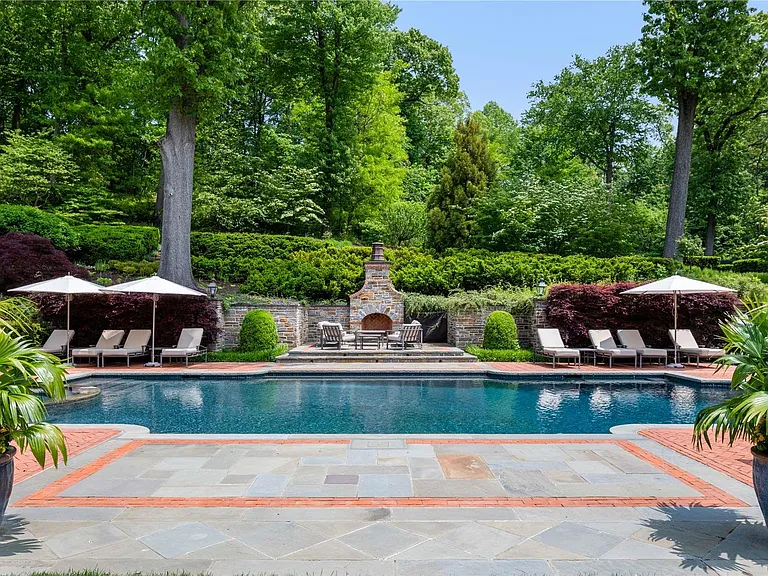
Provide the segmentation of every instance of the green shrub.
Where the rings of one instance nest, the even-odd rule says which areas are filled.
[[[761,301],[768,301],[768,286],[760,281],[756,274],[730,272],[728,271],[691,267],[685,267],[680,273],[684,275],[699,280],[719,285],[737,290],[739,297],[746,299],[751,299]]]
[[[466,346],[466,352],[477,357],[479,361],[486,362],[529,362],[533,361],[534,355],[532,350],[528,349],[487,349],[472,345]]]
[[[56,248],[67,251],[77,248],[79,241],[79,236],[75,230],[63,220],[54,214],[46,212],[35,207],[15,205],[0,205],[0,234],[11,231],[30,232],[50,240]]]
[[[321,249],[332,244],[332,242],[309,237],[258,234],[254,233],[219,233],[193,232],[190,238],[192,255],[209,259],[217,259],[238,258],[242,259],[265,258],[285,258],[296,252]]]
[[[159,262],[155,261],[128,261],[110,260],[105,268],[119,274],[134,277],[148,277],[157,274],[159,267]]]
[[[273,362],[277,356],[284,354],[288,350],[288,346],[284,344],[280,344],[270,349],[254,351],[227,350],[208,353],[208,361],[213,362]]]
[[[720,256],[705,256],[702,255],[698,256],[690,256],[683,258],[684,265],[693,266],[703,268],[710,268],[714,269],[718,268],[722,260]]]
[[[262,310],[252,310],[245,315],[241,327],[239,338],[239,351],[259,351],[270,350],[276,347],[278,343],[278,336],[276,324],[272,316],[269,312]]]
[[[118,260],[122,261],[131,260],[141,260],[157,250],[160,242],[160,231],[153,227],[141,226],[81,225],[74,228],[80,237],[80,243],[78,249],[70,253],[74,260],[87,264],[94,264],[100,261]]]
[[[502,350],[519,349],[517,328],[514,319],[510,313],[503,311],[494,311],[489,316],[485,323],[483,345],[485,349]]]
[[[735,272],[768,272],[768,260],[764,260],[759,258],[750,258],[746,259],[735,260],[732,264],[732,270]]]

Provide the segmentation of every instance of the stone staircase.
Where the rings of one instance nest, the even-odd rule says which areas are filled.
[[[340,350],[327,348],[321,349],[315,345],[305,345],[292,349],[287,353],[276,358],[276,362],[282,364],[335,363],[347,363],[351,362],[370,363],[403,363],[416,362],[420,363],[461,362],[474,362],[478,359],[460,349],[443,344],[424,344],[422,349],[409,349],[405,350],[368,348],[361,350],[346,348]]]

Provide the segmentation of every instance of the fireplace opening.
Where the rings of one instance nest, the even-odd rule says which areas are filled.
[[[392,320],[388,315],[378,313],[366,315],[362,320],[361,325],[361,330],[392,330],[393,324]]]

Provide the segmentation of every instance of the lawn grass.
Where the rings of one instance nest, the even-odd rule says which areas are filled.
[[[284,354],[288,350],[288,346],[283,343],[270,350],[252,351],[226,350],[208,353],[208,362],[273,362],[277,356]]]
[[[532,362],[534,358],[533,350],[529,349],[487,349],[472,345],[466,346],[466,352],[477,357],[479,361],[486,362]]]

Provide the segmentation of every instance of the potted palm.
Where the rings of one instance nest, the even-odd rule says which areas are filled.
[[[50,454],[54,465],[58,466],[59,456],[65,464],[67,455],[64,436],[59,428],[44,421],[48,412],[39,392],[55,401],[65,397],[64,379],[65,369],[56,357],[38,351],[22,335],[29,304],[21,299],[0,300],[0,524],[3,519],[10,497],[13,483],[15,454],[29,449],[40,465],[44,466],[46,455]]]
[[[716,405],[705,408],[697,415],[694,425],[694,444],[700,450],[704,441],[711,447],[710,433],[715,440],[727,441],[731,447],[736,439],[744,439],[752,445],[754,487],[763,516],[768,522],[768,306],[748,303],[746,311],[736,311],[722,327],[724,336],[726,355],[718,360],[718,370],[728,367],[734,368],[730,386],[735,395]]]

